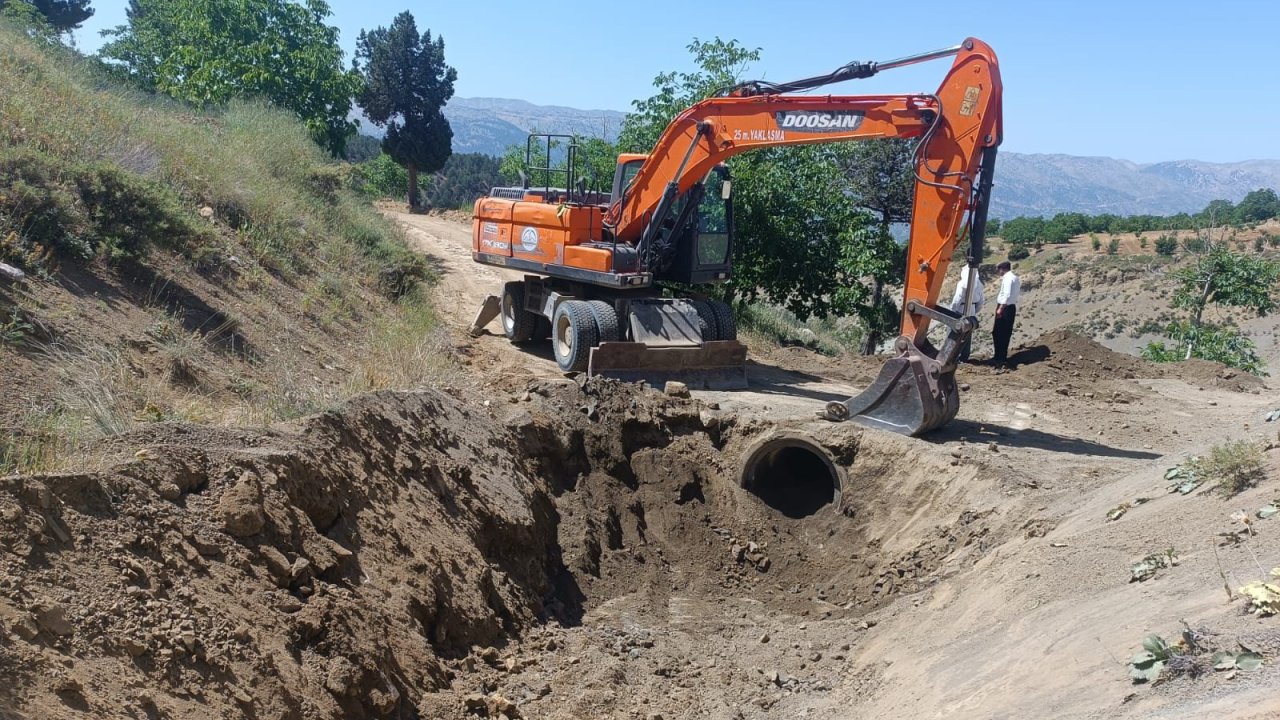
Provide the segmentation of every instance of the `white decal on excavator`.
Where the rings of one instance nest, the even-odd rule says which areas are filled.
[[[532,252],[536,251],[539,243],[539,235],[537,229],[532,227],[526,227],[521,231],[520,240],[520,245],[523,250],[527,252]]]
[[[857,129],[863,120],[864,114],[859,111],[779,111],[774,114],[778,128],[800,130],[810,132],[830,132],[849,131]]]

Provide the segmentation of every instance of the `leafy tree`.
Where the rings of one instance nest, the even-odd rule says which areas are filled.
[[[523,144],[513,144],[507,148],[500,162],[500,173],[505,182],[519,185],[521,173],[527,178],[531,186],[562,185],[566,176],[562,173],[567,163],[567,151],[563,142],[553,138],[551,145],[552,162],[548,165],[546,142],[534,142],[532,149]],[[589,189],[610,191],[617,160],[618,150],[616,145],[600,138],[574,137],[573,142],[578,146],[575,172],[578,178],[586,179]],[[531,167],[554,168],[550,176],[544,171],[534,171]]]
[[[885,283],[899,280],[904,273],[905,251],[900,264],[887,263],[883,268],[880,261],[892,259],[893,253],[885,252],[893,241],[889,228],[895,223],[910,222],[915,185],[914,170],[914,141],[902,139],[882,139],[838,145],[836,150],[848,189],[856,205],[875,214],[879,222],[880,239],[871,246],[875,249],[865,259],[871,270],[873,288],[869,302],[872,309],[863,319],[868,323],[862,351],[864,355],[872,355],[885,335],[897,332],[897,307],[886,307],[883,292]],[[861,240],[864,245],[869,241],[864,235]]]
[[[388,198],[397,196],[402,193],[408,182],[406,170],[386,154],[381,152],[371,159],[358,165],[355,169],[352,180],[356,190],[370,196],[377,198]]]
[[[443,37],[433,38],[429,29],[420,35],[412,14],[406,11],[396,16],[390,27],[361,32],[357,41],[355,68],[364,75],[364,87],[357,100],[371,122],[387,130],[383,143],[383,150],[408,171],[408,201],[411,208],[419,208],[418,172],[432,173],[442,168],[451,154],[452,131],[441,109],[453,95],[457,71],[445,63]]]
[[[1174,272],[1172,277],[1175,284],[1171,306],[1189,311],[1189,318],[1170,325],[1168,333],[1175,346],[1168,348],[1162,343],[1153,343],[1143,354],[1153,359],[1185,359],[1196,357],[1214,360],[1256,373],[1261,367],[1251,343],[1237,331],[1203,321],[1203,313],[1211,306],[1246,309],[1262,316],[1275,310],[1277,283],[1280,279],[1280,263],[1231,252],[1225,241],[1205,240],[1205,250],[1195,256],[1191,264]]]
[[[1280,199],[1274,190],[1265,188],[1249,192],[1234,209],[1232,219],[1238,223],[1245,223],[1260,222],[1280,216]]]
[[[1116,255],[1118,252],[1120,244],[1119,238],[1113,236],[1108,242],[1106,251],[1108,255]]]
[[[142,86],[199,105],[223,103],[234,97],[263,97],[298,114],[316,141],[336,155],[341,154],[346,139],[357,125],[348,119],[352,97],[361,86],[358,75],[344,70],[337,28],[325,24],[331,9],[323,0],[306,0],[302,4],[285,0],[131,0],[126,24],[104,33],[113,39],[100,50],[101,57],[116,64],[131,79]]]
[[[353,163],[362,163],[377,157],[381,152],[381,139],[371,136],[362,134],[358,134],[348,140],[346,144],[342,155],[343,159]]]
[[[1177,248],[1177,242],[1176,237],[1172,234],[1158,236],[1155,242],[1155,250],[1158,255],[1167,256],[1172,256],[1175,252]]]
[[[94,10],[89,6],[91,0],[0,0],[0,10],[9,11],[12,6],[27,6],[35,10],[56,33],[64,33],[79,28],[82,23],[94,14]],[[15,14],[22,15],[22,8],[14,8]]]
[[[830,143],[789,148],[762,149],[735,157],[728,162],[734,181],[736,240],[734,248],[735,276],[726,291],[748,302],[762,296],[784,306],[802,320],[814,315],[857,314],[865,320],[880,311],[870,303],[872,291],[866,279],[891,276],[898,245],[873,226],[874,219],[850,198],[847,179],[840,169],[838,149]],[[649,152],[668,123],[691,105],[739,82],[748,65],[760,59],[760,50],[716,38],[710,41],[694,40],[688,47],[694,59],[695,71],[662,73],[655,78],[655,95],[633,103],[634,110],[624,121],[618,144],[623,151]]]
[[[38,43],[47,46],[58,44],[58,31],[51,26],[44,15],[26,0],[11,0],[0,5],[0,19],[5,21],[22,30],[29,38]]]
[[[426,190],[427,202],[434,207],[469,207],[478,198],[487,194],[492,188],[500,183],[499,160],[488,155],[477,153],[452,154],[441,170],[431,177]]]
[[[1158,362],[1175,362],[1193,357],[1215,361],[1255,374],[1265,375],[1264,364],[1254,343],[1237,329],[1214,324],[1204,323],[1197,327],[1186,321],[1180,321],[1169,324],[1164,332],[1171,342],[1151,342],[1140,352],[1144,358]]]
[[[1004,222],[1001,227],[1001,236],[1007,243],[1017,246],[1029,247],[1033,246],[1037,247],[1043,244],[1043,239],[1046,224],[1043,218],[1037,217],[1016,217]]]
[[[648,152],[653,148],[662,132],[674,117],[691,105],[738,83],[751,63],[759,61],[761,50],[744,48],[736,40],[724,41],[717,37],[710,41],[693,40],[687,47],[698,70],[690,73],[672,72],[659,74],[653,81],[657,93],[646,99],[633,101],[633,111],[625,118],[619,134],[618,145],[624,152]]]

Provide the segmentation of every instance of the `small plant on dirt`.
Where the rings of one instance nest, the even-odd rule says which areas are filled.
[[[1096,235],[1092,234],[1090,236],[1090,242],[1092,249],[1096,252],[1101,249],[1101,241]]]
[[[1148,246],[1148,239],[1145,237],[1141,237],[1139,244],[1141,249],[1146,249]]]
[[[1260,617],[1275,615],[1280,612],[1280,568],[1273,568],[1270,573],[1274,581],[1269,582],[1261,580],[1251,582],[1237,590],[1240,594],[1247,598],[1249,603],[1248,610]]]
[[[1223,497],[1231,497],[1258,484],[1266,475],[1265,466],[1261,446],[1248,441],[1234,441],[1213,447],[1207,455],[1194,459],[1188,463],[1188,468],[1194,476],[1209,481],[1216,482],[1216,488]]]
[[[1107,247],[1107,255],[1116,255],[1119,249],[1120,243],[1118,238],[1113,237],[1109,241]]]
[[[1158,570],[1171,568],[1176,566],[1180,563],[1174,548],[1169,548],[1162,552],[1150,554],[1132,566],[1130,582],[1141,582],[1156,576]]]
[[[1155,242],[1155,250],[1158,255],[1169,257],[1175,254],[1177,247],[1177,240],[1172,234],[1165,234],[1157,238]]]
[[[1143,639],[1143,651],[1132,656],[1129,662],[1130,676],[1135,683],[1156,682],[1183,676],[1195,679],[1207,673],[1211,669],[1219,671],[1256,671],[1263,666],[1263,656],[1242,644],[1239,652],[1215,651],[1213,639],[1217,634],[1205,629],[1194,630],[1184,621],[1180,640],[1173,644],[1168,643],[1163,637],[1152,634]]]
[[[1129,662],[1130,668],[1130,677],[1137,683],[1152,682],[1158,680],[1170,660],[1174,655],[1173,650],[1162,637],[1155,635],[1150,635],[1143,639],[1143,651],[1132,656]]]
[[[0,346],[18,346],[24,344],[35,329],[23,316],[21,312],[16,310],[12,310],[0,315],[0,338]]]

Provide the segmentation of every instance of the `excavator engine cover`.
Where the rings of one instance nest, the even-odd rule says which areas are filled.
[[[851,420],[863,425],[911,436],[916,436],[942,426],[954,419],[959,407],[959,394],[956,384],[954,363],[946,365],[922,352],[907,338],[901,336],[895,345],[899,354],[886,362],[875,382],[859,395],[844,401],[834,401],[828,404],[823,416],[832,421]]]

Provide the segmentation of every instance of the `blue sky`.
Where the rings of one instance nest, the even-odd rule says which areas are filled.
[[[539,104],[629,110],[631,100],[651,94],[653,76],[662,71],[690,69],[686,46],[692,38],[732,38],[763,51],[750,76],[786,81],[825,72],[851,60],[883,60],[955,44],[970,34],[991,43],[999,56],[1004,82],[1005,150],[1109,156],[1144,162],[1190,158],[1220,162],[1280,157],[1280,65],[1275,48],[1280,32],[1280,3],[1276,0],[1156,0],[977,2],[810,0],[659,0],[532,3],[497,0],[409,3],[405,0],[330,0],[349,60],[359,30],[388,24],[397,13],[409,8],[420,25],[444,36],[448,61],[458,70],[457,96],[518,98]],[[944,60],[833,87],[835,92],[853,94],[934,90],[946,67]],[[96,15],[75,37],[82,50],[93,51],[102,43],[98,31],[124,22],[125,0],[94,0]]]

